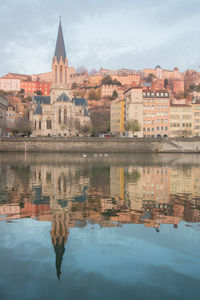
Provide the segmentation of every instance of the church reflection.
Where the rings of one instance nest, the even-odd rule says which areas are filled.
[[[26,218],[35,218],[39,221],[48,221],[52,223],[51,238],[55,253],[56,261],[55,261],[57,277],[61,277],[61,266],[70,229],[74,227],[86,226],[88,222],[98,224],[102,227],[114,227],[126,224],[141,224],[146,227],[153,227],[158,234],[162,224],[171,224],[177,229],[180,221],[193,222],[200,222],[200,166],[180,167],[163,165],[143,166],[139,165],[123,166],[113,165],[99,166],[92,165],[88,166],[66,165],[30,165],[25,168],[16,168],[10,165],[0,169],[3,175],[0,190],[1,195],[0,210],[0,220],[7,220]]]

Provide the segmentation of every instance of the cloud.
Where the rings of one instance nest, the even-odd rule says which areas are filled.
[[[49,71],[54,50],[58,26],[59,15],[62,15],[63,32],[70,64],[75,66],[84,65],[89,68],[97,68],[101,66],[107,68],[118,68],[122,67],[140,69],[160,64],[164,67],[178,65],[179,69],[195,68],[199,66],[199,57],[197,53],[200,17],[200,3],[196,0],[171,0],[167,1],[149,0],[129,0],[123,1],[115,0],[80,0],[68,1],[45,0],[41,1],[37,0],[17,0],[6,0],[0,4],[0,33],[1,37],[0,56],[1,64],[0,75],[8,72],[35,73]],[[177,45],[176,40],[182,43]]]

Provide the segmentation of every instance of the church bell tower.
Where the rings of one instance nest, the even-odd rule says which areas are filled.
[[[55,51],[52,63],[52,88],[57,88],[55,87],[63,88],[67,88],[68,84],[67,80],[68,62],[68,60],[66,56],[66,53],[64,41],[62,29],[61,20],[60,20],[57,38]]]

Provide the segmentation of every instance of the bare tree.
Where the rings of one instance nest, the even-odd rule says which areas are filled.
[[[78,66],[76,70],[78,74],[79,73],[88,73],[88,72],[87,68],[82,65],[80,66]]]

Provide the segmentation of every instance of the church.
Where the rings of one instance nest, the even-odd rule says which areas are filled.
[[[50,94],[50,96],[41,96],[37,95],[32,97],[32,105],[30,111],[30,119],[32,126],[32,136],[74,136],[79,135],[81,127],[90,124],[90,116],[89,116],[87,100],[84,98],[73,98],[68,82],[68,63],[63,36],[61,21],[60,20],[54,56],[52,63],[52,84]]]

